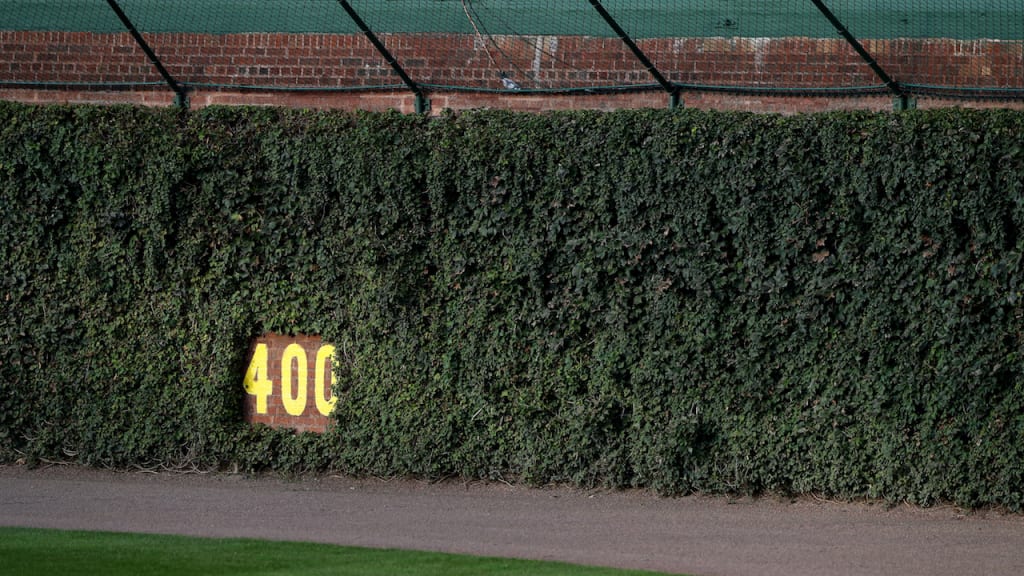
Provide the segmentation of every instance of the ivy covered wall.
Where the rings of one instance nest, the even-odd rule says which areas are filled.
[[[126,107],[36,107],[0,102],[0,460],[66,460],[105,466],[217,467],[517,479],[525,482],[650,487],[665,493],[770,491],[1021,508],[1024,496],[1024,113],[952,110],[890,114],[850,113],[788,116],[682,111],[569,112],[535,115],[482,111],[438,118],[215,107],[188,114]],[[242,424],[242,376],[251,339],[265,332],[318,334],[338,348],[335,424],[325,435],[298,434]]]

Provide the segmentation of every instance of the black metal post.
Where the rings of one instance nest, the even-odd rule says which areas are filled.
[[[348,15],[364,34],[375,48],[398,75],[403,82],[415,96],[415,108],[417,113],[422,113],[429,110],[429,101],[425,96],[420,86],[408,75],[404,69],[347,0],[338,0]]]
[[[832,25],[844,38],[893,94],[897,99],[896,109],[903,110],[912,107],[912,99],[903,89],[876,61],[858,40],[825,4],[822,0],[811,0],[816,7],[829,21]]]
[[[171,89],[175,94],[174,104],[184,109],[188,109],[188,98],[186,88],[177,82],[166,69],[155,53],[142,36],[141,34],[118,4],[116,0],[106,0],[111,9],[112,9],[138,45],[140,47]]]
[[[634,55],[654,78],[670,95],[670,108],[676,108],[680,103],[680,89],[665,78],[653,63],[607,10],[603,6],[599,0],[589,0],[591,4],[606,22],[615,32]]]

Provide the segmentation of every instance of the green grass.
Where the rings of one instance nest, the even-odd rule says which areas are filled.
[[[11,528],[0,528],[0,575],[28,575],[45,574],[49,576],[102,574],[106,576],[190,575],[303,576],[327,575],[338,576],[515,576],[641,576],[655,573],[578,566],[562,563],[476,557],[437,553],[371,549],[304,543],[273,542],[242,539],[209,539],[172,536]]]

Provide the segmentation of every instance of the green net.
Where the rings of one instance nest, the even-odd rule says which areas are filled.
[[[1024,95],[1024,4],[1018,0],[908,0],[898,3],[869,0],[767,0],[761,1],[659,0],[178,0],[0,0],[0,36],[3,40],[0,84],[151,84],[163,80],[134,42],[125,42],[127,25],[115,14],[115,4],[142,36],[170,75],[184,86],[220,89],[313,90],[405,89],[550,93],[554,92],[628,90],[695,90],[797,94],[904,93],[1021,99]]]

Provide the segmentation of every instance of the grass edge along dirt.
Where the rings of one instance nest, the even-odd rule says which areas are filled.
[[[99,574],[140,576],[172,574],[179,576],[216,574],[222,576],[238,575],[313,576],[320,574],[338,576],[408,575],[413,576],[526,576],[654,576],[658,573],[583,566],[556,562],[469,556],[433,552],[362,548],[313,543],[266,541],[251,539],[215,539],[178,536],[0,527],[0,575],[46,574],[56,576]]]

